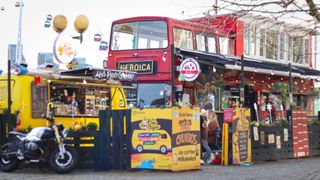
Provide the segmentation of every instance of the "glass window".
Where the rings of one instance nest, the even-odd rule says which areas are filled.
[[[164,91],[168,90],[169,85],[165,83],[152,83],[144,84],[140,83],[142,84],[138,84],[138,107],[148,108],[151,107],[158,107],[165,106],[165,99],[168,99],[170,96]],[[166,94],[167,98],[165,96]]]
[[[113,25],[112,30],[111,50],[121,50],[142,49],[166,48],[168,46],[167,29],[167,23],[164,21],[137,21],[133,22],[123,23]]]
[[[262,29],[260,31],[260,56],[265,56],[264,50],[265,46],[265,31],[266,30]]]
[[[304,50],[305,48],[304,56],[305,54],[304,62],[305,64],[309,64],[310,58],[310,43],[309,39],[305,39],[304,42]]]
[[[182,29],[175,28],[173,29],[174,41],[174,46],[178,48],[181,48],[193,50],[193,42],[192,33],[191,31]]]
[[[288,51],[287,59],[288,61],[292,61],[293,53],[293,46],[292,48],[293,42],[293,38],[290,36],[288,36],[288,49],[287,53]]]
[[[303,52],[303,41],[301,37],[294,37],[293,40],[293,63],[303,63],[302,59],[304,58],[302,58],[303,54],[302,56]]]
[[[276,59],[277,51],[276,52],[277,48],[276,50],[277,42],[276,33],[273,31],[267,31],[266,34],[266,58],[271,59]]]
[[[245,26],[244,37],[244,45],[245,53],[246,55],[250,55],[250,44],[249,46],[250,38],[250,26],[248,25]]]
[[[148,47],[148,40],[144,38],[139,38],[139,42],[138,47],[140,49],[144,49]]]
[[[208,47],[208,52],[211,53],[216,53],[216,38],[214,37],[207,37]]]
[[[111,49],[114,50],[120,50],[131,49],[135,49],[135,37],[137,33],[138,22],[131,22],[129,23],[115,24],[113,27],[113,34],[111,43]]]
[[[284,60],[284,55],[285,47],[284,38],[284,34],[280,34],[280,43],[279,52],[280,50],[279,55],[279,59]]]
[[[252,55],[256,55],[256,27],[252,26],[254,27],[251,27],[250,38],[250,54]]]
[[[197,50],[205,52],[206,51],[205,44],[205,36],[203,35],[197,34],[196,37]]]
[[[225,55],[233,55],[234,53],[234,40],[232,39],[230,39],[226,37],[219,37],[220,49],[220,54]]]

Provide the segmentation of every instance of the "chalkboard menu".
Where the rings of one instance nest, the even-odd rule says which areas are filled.
[[[252,158],[251,153],[251,143],[250,128],[251,114],[250,109],[240,108],[235,108],[233,111],[232,133],[232,144],[233,164],[235,165],[239,165],[244,162],[251,162]]]
[[[239,135],[238,140],[239,149],[240,161],[246,161],[248,157],[248,131],[238,131]]]
[[[35,118],[40,118],[44,115],[45,115],[47,110],[48,94],[48,89],[47,85],[41,86],[36,85],[32,83],[31,86],[31,95],[32,113],[32,117]]]

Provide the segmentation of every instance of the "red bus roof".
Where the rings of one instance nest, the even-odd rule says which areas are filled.
[[[194,22],[189,20],[180,20],[163,16],[135,16],[137,17],[133,17],[125,18],[113,21],[112,24],[122,23],[134,21],[143,20],[163,20],[169,22],[167,23],[179,24],[184,26],[188,26],[193,29],[200,29],[203,31],[208,31],[222,36],[226,36],[227,35],[225,32],[210,25],[206,25],[198,22]]]

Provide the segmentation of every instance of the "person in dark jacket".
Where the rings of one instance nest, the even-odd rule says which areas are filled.
[[[200,163],[204,164],[205,163],[210,164],[214,157],[213,156],[211,149],[208,144],[208,126],[210,122],[208,120],[212,119],[209,117],[212,110],[212,105],[209,101],[209,103],[206,103],[205,108],[206,111],[204,115],[203,113],[200,119],[201,121],[201,143],[203,147],[206,151],[206,152],[202,158],[202,162]]]

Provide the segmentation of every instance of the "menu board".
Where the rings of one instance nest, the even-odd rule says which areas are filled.
[[[248,157],[248,131],[238,131],[239,135],[238,140],[239,140],[238,145],[239,143],[239,149],[240,161],[246,161]]]
[[[233,164],[238,165],[239,165],[243,162],[251,162],[251,147],[250,124],[251,116],[250,109],[238,108],[237,107],[234,111],[232,126],[232,144],[233,160]]]
[[[47,85],[41,86],[36,85],[32,83],[31,86],[31,95],[32,113],[32,117],[35,118],[40,118],[44,116],[42,115],[45,115],[47,110],[48,94],[48,89]]]

